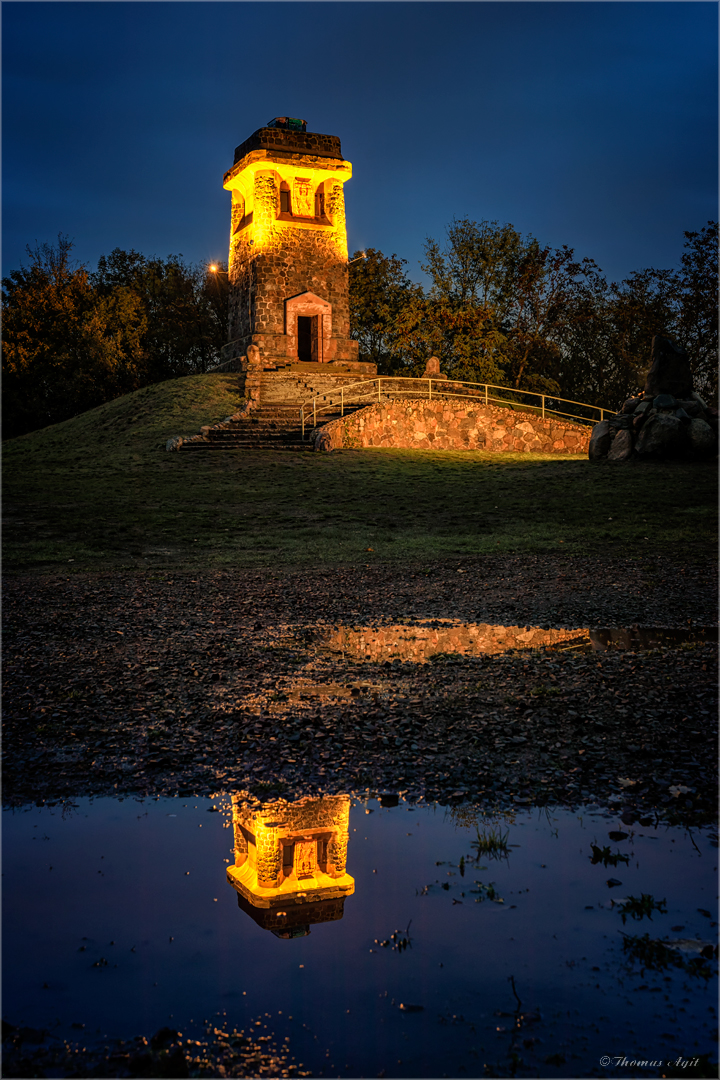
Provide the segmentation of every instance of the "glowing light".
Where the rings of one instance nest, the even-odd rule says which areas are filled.
[[[283,246],[288,233],[310,231],[323,233],[325,242],[334,252],[339,261],[347,263],[347,245],[342,186],[352,175],[352,164],[344,159],[318,161],[307,154],[294,163],[275,159],[270,151],[254,151],[225,175],[223,187],[231,192],[238,203],[242,200],[245,224],[240,232],[235,232],[231,243],[230,263],[243,257],[234,247],[239,240],[247,252],[247,245],[253,245],[252,256]],[[280,209],[280,189],[283,182],[294,195],[293,216],[285,215]],[[315,218],[314,193],[323,194],[323,215]]]
[[[376,662],[389,657],[419,663],[428,662],[434,655],[448,653],[459,655],[496,655],[512,650],[554,646],[572,648],[590,644],[588,629],[545,629],[528,626],[506,626],[483,624],[467,624],[454,620],[435,620],[433,626],[417,625],[401,625],[359,629],[341,626],[327,636],[326,644],[333,650]]]
[[[290,805],[278,799],[258,808],[249,806],[241,799],[233,796],[233,817],[235,836],[235,864],[227,868],[227,880],[254,907],[286,910],[284,905],[342,898],[354,892],[354,880],[346,871],[350,799],[346,796],[333,796],[317,799],[304,799]]]

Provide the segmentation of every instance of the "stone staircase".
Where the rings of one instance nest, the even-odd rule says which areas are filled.
[[[182,452],[214,451],[236,449],[254,450],[261,449],[306,451],[312,449],[312,443],[309,439],[312,429],[312,412],[305,422],[305,442],[301,436],[300,405],[318,396],[318,407],[331,395],[337,395],[343,382],[347,385],[358,381],[363,377],[353,374],[341,377],[312,372],[300,373],[281,371],[263,373],[261,400],[258,407],[237,420],[228,420],[217,426],[202,428],[202,438],[186,439],[178,449]],[[318,415],[318,426],[340,417],[339,406]],[[350,401],[343,406],[345,416],[368,402],[362,401],[354,403]]]
[[[218,451],[235,449],[254,450],[260,449],[306,451],[314,449],[310,437],[312,426],[312,418],[305,425],[305,442],[301,437],[301,425],[298,407],[262,406],[240,419],[223,423],[222,427],[206,429],[203,433],[203,440],[185,440],[179,448],[179,452]],[[340,410],[324,413],[318,419],[318,426],[340,417]],[[355,411],[355,406],[345,407],[345,415]]]
[[[298,411],[301,404],[306,403],[316,396],[325,397],[339,393],[342,386],[349,386],[361,381],[364,376],[356,374],[341,375],[337,374],[326,374],[322,369],[327,367],[321,364],[314,365],[306,364],[304,368],[316,370],[305,370],[301,372],[291,369],[263,373],[261,397],[260,402],[262,406],[278,404],[286,405],[297,404]]]
[[[204,438],[200,441],[184,441],[179,452],[218,451],[233,449],[273,449],[304,450],[312,448],[310,444],[302,442],[299,411],[296,407],[262,406],[239,419],[225,422],[218,428],[210,428],[203,431]]]

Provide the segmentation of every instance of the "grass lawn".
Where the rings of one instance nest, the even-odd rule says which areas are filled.
[[[417,562],[487,553],[564,552],[571,554],[676,555],[685,559],[714,559],[717,548],[717,463],[590,463],[585,457],[477,452],[347,450],[329,454],[283,452],[167,453],[164,442],[175,434],[191,434],[235,411],[240,403],[234,375],[193,376],[149,387],[58,425],[4,443],[4,571],[173,567],[194,570],[223,567],[330,565],[402,560]]]

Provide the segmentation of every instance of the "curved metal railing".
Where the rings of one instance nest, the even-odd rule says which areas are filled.
[[[593,425],[604,418],[604,414],[614,410],[558,397],[554,395],[520,390],[508,387],[449,379],[390,376],[378,376],[339,387],[337,391],[317,395],[299,407],[303,441],[312,416],[312,429],[317,427],[318,416],[331,411],[344,416],[347,407],[352,406],[354,411],[357,407],[391,398],[407,396],[434,398],[455,398],[496,405],[524,412],[535,412],[543,418],[552,417],[573,420],[583,424]],[[570,405],[585,410],[585,414],[566,412],[557,406]],[[537,404],[524,402],[525,398],[537,399]],[[499,396],[489,391],[503,391],[506,396]]]

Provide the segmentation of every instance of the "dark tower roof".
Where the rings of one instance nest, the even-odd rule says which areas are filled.
[[[282,154],[307,154],[319,157],[327,157],[342,160],[340,137],[275,126],[279,120],[287,120],[293,118],[278,118],[270,123],[274,126],[261,127],[235,149],[234,165],[253,150],[263,149]]]

